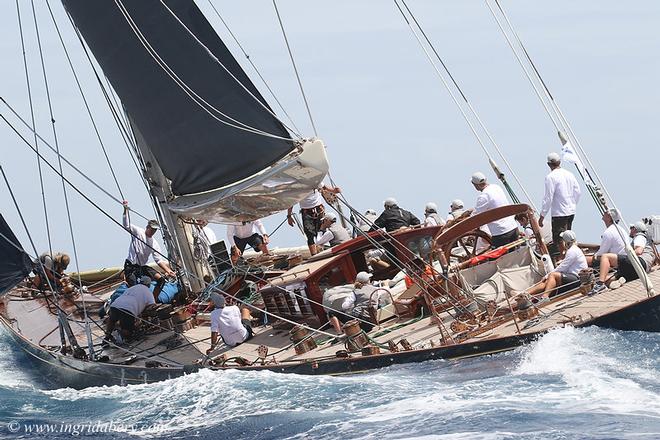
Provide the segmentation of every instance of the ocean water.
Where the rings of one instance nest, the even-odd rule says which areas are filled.
[[[313,377],[247,372],[203,372],[161,383],[123,387],[100,387],[81,390],[65,389],[41,389],[26,372],[30,363],[15,357],[7,336],[0,336],[0,436],[12,438],[111,438],[290,439],[415,438],[465,439],[660,439],[660,334],[615,331],[595,328],[581,329],[564,328],[555,330],[529,345],[507,353],[459,361],[436,361],[389,368],[366,374],[343,377]]]

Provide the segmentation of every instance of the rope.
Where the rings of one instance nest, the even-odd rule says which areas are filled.
[[[115,3],[129,25],[131,29],[147,52],[161,68],[185,94],[191,98],[191,100],[217,121],[225,125],[244,131],[262,136],[292,142],[291,138],[284,137],[268,133],[262,130],[252,127],[233,118],[223,113],[205,100],[195,92],[182,80],[176,74],[162,59],[141,32],[131,17],[129,12],[125,8],[121,0],[115,0]],[[219,114],[230,121],[234,122],[234,124],[221,119],[215,114],[211,110]]]
[[[34,142],[37,153],[37,161],[41,194],[48,243],[49,251],[52,256],[52,243],[49,222],[48,212],[46,202],[45,192],[41,162],[38,151],[39,147],[36,132],[36,128],[32,95],[29,74],[22,23],[20,11],[19,0],[16,0],[16,7],[19,29],[23,60],[27,89],[30,110],[31,122],[31,126],[35,134],[34,137]]]
[[[273,91],[266,80],[261,73],[252,60],[250,56],[246,51],[219,12],[211,0],[207,0],[213,10],[244,55],[259,77],[279,107],[286,116],[295,130],[292,130],[297,137],[302,137],[298,128],[295,123]]]
[[[75,264],[78,274],[79,285],[83,285],[80,276],[80,269],[76,243],[73,227],[68,196],[64,179],[61,156],[58,155],[58,164],[64,198],[68,224]],[[55,127],[55,122],[49,90],[39,31],[38,28],[38,23],[34,6],[34,0],[31,0],[32,9],[39,51],[42,69],[47,96],[49,110],[52,123],[55,144],[57,152],[59,153],[59,144],[57,139],[57,135]],[[90,357],[93,361],[93,354],[94,352],[92,344],[89,322],[84,294],[81,294],[82,305],[85,322],[85,327],[88,338],[88,344],[90,353]],[[115,176],[115,181],[119,187]],[[114,175],[114,171],[111,173]]]
[[[403,5],[441,65],[465,103],[478,124],[512,175],[530,203],[532,207],[536,210],[532,199],[526,190],[522,183],[491,134],[451,73],[440,55],[428,37],[418,21],[404,0],[400,0]],[[421,40],[419,36],[396,0],[393,0],[413,34],[440,78],[443,84],[450,94],[451,98],[457,106],[483,150],[489,160],[494,162],[486,147],[471,121],[444,77],[437,67],[431,56]]]
[[[301,93],[308,115],[311,124],[315,135],[318,139],[318,134],[305,92],[302,83],[292,52],[285,30],[277,5],[275,0],[273,0],[273,4],[278,20],[287,48],[297,80]]]
[[[76,166],[63,155],[57,151],[57,149],[52,146],[35,130],[16,111],[4,98],[0,96],[0,101],[6,105],[14,116],[32,133],[34,133],[38,139],[75,171],[86,180],[99,190],[118,204],[122,205],[122,201],[98,184],[85,173]],[[0,116],[14,131],[20,137],[24,140],[24,139],[16,129],[9,122],[5,117],[0,114]],[[27,145],[36,152],[41,160],[48,163],[44,156],[39,154],[38,149],[34,148],[28,143]],[[131,210],[140,217],[146,220],[150,219],[137,211]]]

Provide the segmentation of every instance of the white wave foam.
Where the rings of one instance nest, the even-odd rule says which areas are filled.
[[[649,371],[637,365],[630,365],[628,361],[615,357],[616,353],[611,351],[612,331],[597,329],[577,329],[570,327],[556,329],[543,336],[528,348],[520,364],[515,370],[514,374],[543,376],[552,375],[559,376],[570,389],[561,389],[550,397],[557,399],[568,407],[579,407],[583,410],[652,415],[660,416],[660,394],[644,388],[636,381],[639,374],[646,379],[653,378],[659,384],[656,372]]]

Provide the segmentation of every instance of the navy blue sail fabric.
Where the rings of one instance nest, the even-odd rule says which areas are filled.
[[[172,190],[177,195],[193,194],[211,190],[242,180],[266,168],[293,150],[294,146],[286,129],[269,111],[268,105],[192,0],[164,0],[171,12],[158,0],[62,0],[67,11],[108,78],[167,178],[172,181]],[[267,137],[227,125],[241,124],[285,139]],[[218,111],[237,121],[232,121]]]
[[[32,268],[32,262],[28,255],[24,252],[22,247],[2,215],[0,213],[0,297],[14,287],[29,274]]]

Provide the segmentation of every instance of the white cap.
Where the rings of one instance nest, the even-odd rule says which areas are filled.
[[[577,239],[576,234],[571,230],[566,230],[561,233],[560,236],[563,241],[570,243],[575,242]]]
[[[641,221],[637,221],[630,227],[634,227],[638,232],[646,232],[647,230],[646,224]]]
[[[485,175],[481,172],[476,172],[472,174],[471,178],[471,182],[476,185],[482,183],[486,183],[487,180]]]
[[[392,206],[397,205],[397,203],[396,199],[392,197],[388,197],[383,203],[385,207],[389,207]]]
[[[450,207],[453,211],[454,210],[460,209],[464,207],[464,204],[462,200],[458,199],[454,199],[451,203]]]
[[[323,218],[324,221],[336,222],[337,218],[335,214],[331,212],[329,212],[325,214]]]
[[[425,211],[428,212],[437,212],[437,206],[436,204],[432,202],[428,202],[425,206]]]
[[[547,155],[547,163],[557,164],[561,162],[561,159],[559,154],[555,152],[552,152]]]
[[[356,277],[355,282],[363,283],[364,284],[369,283],[370,280],[372,276],[372,274],[364,271],[362,271],[358,273]]]
[[[366,210],[365,215],[377,215],[377,212],[373,209],[370,208]]]
[[[610,208],[606,213],[610,215],[614,223],[618,223],[619,222],[621,217],[620,214],[619,210],[616,208]]]

